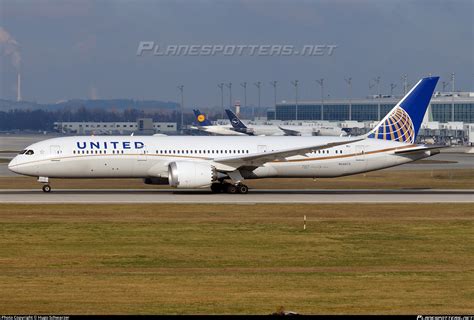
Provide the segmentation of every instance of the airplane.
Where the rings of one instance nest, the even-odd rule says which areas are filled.
[[[230,125],[214,125],[207,117],[207,116],[198,109],[194,109],[193,111],[196,117],[198,124],[197,126],[193,126],[190,128],[197,130],[205,132],[210,134],[217,135],[224,135],[228,136],[239,135],[246,135],[246,133],[240,132],[236,130]]]
[[[146,184],[168,184],[172,187],[180,189],[210,188],[214,193],[225,192],[232,194],[249,192],[244,180],[264,178],[324,178],[345,176],[392,167],[432,156],[438,153],[443,146],[417,145],[415,140],[439,77],[428,77],[420,80],[374,128],[366,135],[355,137],[333,137],[313,136],[309,137],[279,136],[167,136],[163,137],[143,136],[82,136],[53,138],[30,145],[13,159],[8,166],[11,171],[24,175],[38,177],[38,181],[43,183],[43,192],[50,192],[49,178],[142,178]]]
[[[335,136],[346,136],[347,132],[336,126],[308,125],[288,125],[284,126],[268,125],[246,125],[229,109],[225,109],[226,113],[235,131],[248,134],[249,135],[276,135],[299,136],[306,135],[310,136],[314,135]]]

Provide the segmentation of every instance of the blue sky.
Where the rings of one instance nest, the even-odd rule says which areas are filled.
[[[345,98],[349,92],[344,77],[353,77],[353,97],[362,97],[375,93],[374,88],[369,91],[369,81],[377,76],[381,76],[381,88],[384,93],[390,93],[390,83],[396,83],[395,93],[400,94],[401,84],[400,77],[406,73],[411,84],[430,73],[440,75],[447,82],[451,72],[456,72],[456,87],[460,90],[474,90],[474,28],[473,24],[474,2],[466,0],[442,1],[300,1],[229,1],[87,1],[44,1],[20,1],[0,0],[0,27],[17,42],[20,53],[24,99],[41,102],[51,102],[75,98],[120,98],[178,100],[177,84],[185,85],[185,106],[206,108],[221,104],[217,84],[221,82],[233,82],[233,98],[244,100],[240,82],[262,81],[262,105],[273,105],[273,90],[268,81],[278,80],[278,100],[295,99],[290,80],[300,80],[300,100],[320,99],[320,91],[315,79],[325,78],[327,95],[331,98]],[[332,56],[286,56],[282,57],[254,56],[174,57],[136,56],[139,41],[153,41],[161,45],[186,44],[193,45],[216,44],[251,45],[280,44],[300,47],[304,45],[323,44],[338,45]],[[10,99],[16,98],[16,69],[3,44],[1,60],[0,97]],[[248,104],[257,103],[257,88],[248,85]],[[228,101],[228,89],[224,101]]]

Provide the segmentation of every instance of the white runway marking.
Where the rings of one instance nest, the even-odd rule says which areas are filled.
[[[258,189],[250,190],[247,195],[213,194],[207,191],[163,189],[156,190],[132,189],[82,189],[78,190],[68,189],[55,189],[50,193],[44,193],[38,189],[2,189],[0,193],[0,203],[94,203],[113,204],[136,203],[192,203],[215,204],[229,203],[238,204],[267,203],[404,203],[474,203],[474,190],[448,190],[420,189],[398,190],[374,190],[364,189],[330,190],[313,189],[297,190],[292,189],[284,190]]]

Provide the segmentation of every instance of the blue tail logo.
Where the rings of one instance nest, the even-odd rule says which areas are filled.
[[[414,143],[425,114],[439,78],[440,77],[428,77],[420,80],[405,96],[366,137],[370,138],[384,140],[390,140],[408,143]]]
[[[225,109],[225,111],[234,129],[245,129],[248,127],[229,109]]]

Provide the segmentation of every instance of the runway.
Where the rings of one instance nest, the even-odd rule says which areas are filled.
[[[474,190],[409,189],[393,190],[350,189],[342,190],[332,190],[312,189],[296,190],[292,189],[284,190],[259,189],[251,190],[245,195],[237,194],[233,195],[227,194],[213,194],[207,191],[165,189],[155,190],[131,189],[83,189],[79,190],[65,189],[55,189],[50,193],[45,193],[38,189],[0,189],[0,203],[7,203],[30,204],[36,203],[40,204],[55,203],[100,203],[104,204],[157,203],[167,203],[238,204],[273,203],[474,203]]]

